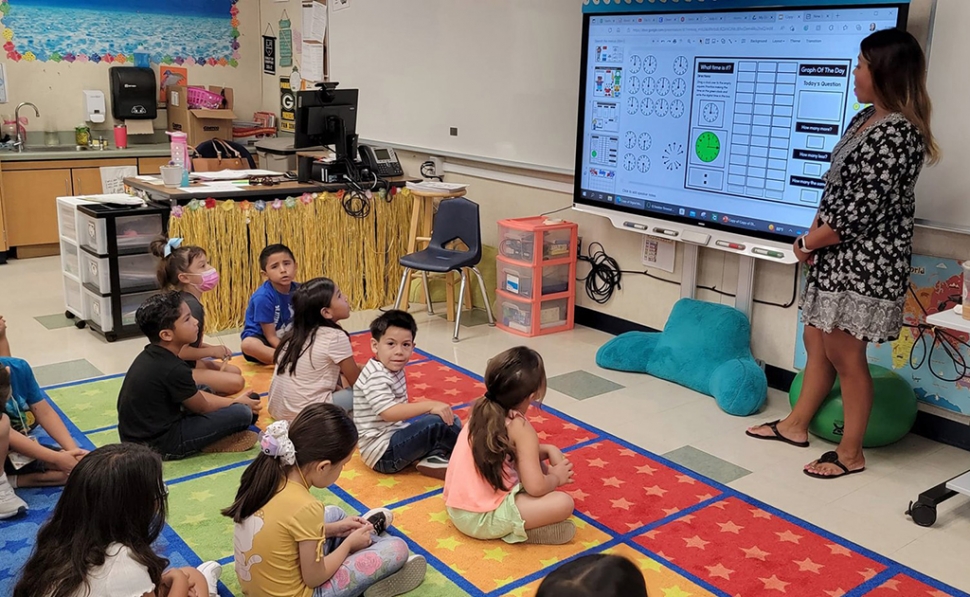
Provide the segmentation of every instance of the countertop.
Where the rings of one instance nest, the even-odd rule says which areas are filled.
[[[27,161],[60,160],[98,159],[121,158],[160,157],[170,156],[170,143],[152,143],[131,145],[125,149],[119,149],[112,147],[102,150],[96,149],[76,150],[74,146],[58,146],[53,148],[42,145],[28,146],[27,150],[22,152],[7,150],[0,150],[0,162]]]

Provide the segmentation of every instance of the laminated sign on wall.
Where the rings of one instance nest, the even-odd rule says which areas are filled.
[[[263,35],[263,70],[265,74],[276,74],[276,38],[269,35]]]
[[[291,23],[284,8],[279,25],[279,54],[280,56],[279,67],[290,67],[293,63],[293,49]]]

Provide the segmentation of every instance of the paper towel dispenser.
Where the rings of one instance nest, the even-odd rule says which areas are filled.
[[[155,119],[157,115],[157,91],[155,74],[152,68],[126,67],[114,66],[109,69],[112,109],[112,114],[116,120],[138,120]]]

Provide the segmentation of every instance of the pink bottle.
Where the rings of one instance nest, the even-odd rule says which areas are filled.
[[[189,158],[187,139],[187,134],[184,132],[167,132],[171,139],[170,145],[171,151],[171,162],[175,165],[182,167],[186,172],[191,170],[191,162]]]

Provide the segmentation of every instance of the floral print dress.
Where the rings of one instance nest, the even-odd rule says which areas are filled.
[[[891,113],[860,132],[860,127],[874,114],[874,108],[868,107],[857,115],[833,151],[830,170],[825,175],[826,185],[817,216],[819,225],[827,224],[839,234],[841,243],[814,251],[814,262],[809,269],[801,302],[803,322],[826,332],[841,329],[864,341],[877,343],[895,340],[899,335],[909,276],[915,209],[914,188],[924,162],[925,144],[919,129],[899,113]]]

